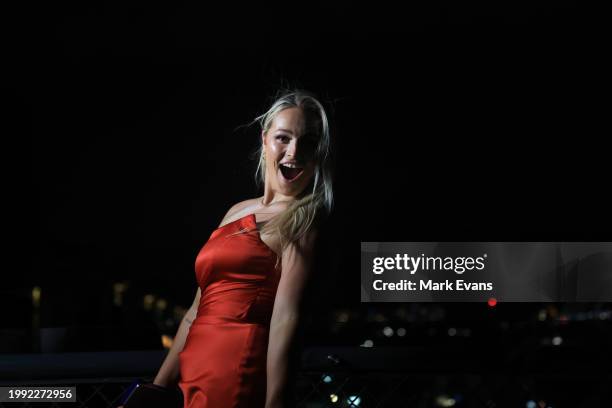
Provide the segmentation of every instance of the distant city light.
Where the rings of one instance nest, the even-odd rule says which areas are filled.
[[[372,340],[368,339],[369,340],[365,340],[363,344],[360,346],[365,347],[373,347],[373,343],[374,344]]]
[[[148,311],[152,309],[155,301],[155,295],[152,294],[148,294],[144,296],[143,301],[143,305],[144,309]]]
[[[34,286],[32,290],[32,301],[33,307],[37,308],[40,307],[41,292],[41,288],[37,286]]]
[[[397,329],[397,335],[401,337],[405,336],[406,334],[406,329],[402,327],[401,327]]]
[[[441,395],[437,397],[436,398],[435,402],[437,406],[442,407],[450,407],[454,406],[456,402],[455,399],[446,395]]]
[[[361,401],[359,396],[356,396],[352,395],[354,396],[350,396],[347,398],[347,402],[349,405],[349,407],[355,407],[359,406]]]
[[[553,345],[557,346],[561,345],[563,340],[562,337],[558,336],[554,336],[556,337],[553,337],[552,342]]]
[[[123,294],[128,287],[128,284],[124,282],[117,282],[113,284],[113,304],[117,306],[121,306],[123,303]]]
[[[528,400],[526,404],[526,408],[537,408],[537,405],[535,401],[531,400]]]
[[[541,321],[545,321],[547,317],[547,311],[545,309],[541,309],[538,314],[538,320]]]
[[[334,403],[336,403],[338,400],[338,396],[335,394],[331,394],[330,396],[330,400]]]
[[[343,312],[339,312],[337,315],[336,321],[340,323],[344,323],[348,321],[349,319],[349,313],[342,311]]]
[[[331,383],[333,380],[331,376],[326,374],[323,374],[322,377],[322,381],[325,383]]]
[[[489,298],[489,301],[488,299],[487,304],[491,307],[495,307],[497,304],[497,299],[495,298]]]
[[[173,343],[173,338],[165,334],[161,336],[161,338],[162,344],[165,349],[168,349],[172,347]]]
[[[394,332],[394,331],[391,327],[387,326],[383,329],[383,333],[386,337],[390,337],[393,336]]]
[[[167,302],[165,299],[161,299],[161,298],[157,300],[156,304],[156,308],[161,311],[165,310],[167,306]]]
[[[456,335],[457,333],[457,329],[453,327],[452,327],[448,329],[448,335],[452,337]]]

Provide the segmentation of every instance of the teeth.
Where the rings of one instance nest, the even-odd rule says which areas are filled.
[[[285,163],[283,164],[282,165],[289,168],[302,168],[295,165],[296,164]]]

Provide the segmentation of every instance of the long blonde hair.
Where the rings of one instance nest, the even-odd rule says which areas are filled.
[[[330,130],[327,115],[323,106],[312,94],[302,90],[294,90],[292,91],[282,91],[267,111],[254,119],[253,123],[258,122],[263,132],[267,132],[277,114],[286,109],[296,107],[302,109],[307,120],[315,120],[313,128],[318,142],[314,153],[315,169],[311,189],[307,187],[302,194],[283,211],[266,222],[262,228],[261,233],[279,234],[282,251],[289,245],[303,237],[312,227],[318,216],[330,214],[333,206]],[[257,168],[255,172],[255,180],[259,187],[264,186],[266,169],[263,144],[254,154],[259,157]]]

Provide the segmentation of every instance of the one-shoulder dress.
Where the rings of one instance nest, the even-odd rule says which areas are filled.
[[[196,258],[195,270],[197,282],[202,291],[196,319],[192,323],[183,350],[179,353],[180,375],[179,386],[183,394],[185,408],[257,408],[265,406],[266,386],[266,363],[269,329],[275,296],[281,272],[276,253],[261,240],[254,214],[250,214],[214,230]],[[233,234],[244,229],[247,233]]]

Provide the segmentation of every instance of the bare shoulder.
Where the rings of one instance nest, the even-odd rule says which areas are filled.
[[[298,254],[303,257],[305,256],[308,257],[312,256],[315,251],[317,240],[319,235],[319,231],[317,227],[313,226],[297,240],[291,243],[287,246],[283,252],[283,256],[292,257]]]
[[[232,206],[227,212],[221,222],[219,226],[220,227],[226,224],[234,221],[250,213],[253,209],[259,202],[259,198],[252,198],[237,203]]]
[[[313,251],[315,247],[319,234],[319,230],[318,226],[312,226],[298,241],[298,246],[301,250],[309,252]]]

